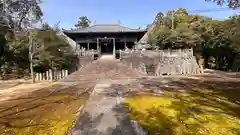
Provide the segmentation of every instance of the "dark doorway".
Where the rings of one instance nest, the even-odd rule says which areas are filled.
[[[105,55],[103,54],[113,54],[113,39],[100,39],[99,42],[101,53],[101,54]]]

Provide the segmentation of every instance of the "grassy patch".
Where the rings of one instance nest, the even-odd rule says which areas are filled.
[[[213,91],[209,90],[200,89],[198,90],[192,90],[188,92],[183,93],[177,92],[166,92],[160,97],[153,96],[144,94],[134,96],[126,100],[126,104],[129,108],[130,114],[130,118],[138,121],[141,126],[151,135],[240,135],[240,119],[239,115],[240,109],[240,104],[237,100],[232,101],[225,97],[219,95]]]
[[[0,135],[8,135],[10,134],[15,135],[65,135],[69,128],[71,128],[76,117],[76,113],[81,105],[85,102],[88,97],[88,94],[76,95],[76,87],[71,87],[60,91],[50,92],[51,88],[47,88],[33,93],[30,95],[11,100],[5,102],[0,105]],[[59,86],[52,86],[56,88]]]

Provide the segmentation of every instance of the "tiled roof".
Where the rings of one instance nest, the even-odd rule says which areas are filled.
[[[89,26],[91,27],[81,28],[79,29],[66,31],[66,30],[63,32],[72,33],[85,33],[94,32],[92,33],[97,32],[139,32],[144,31],[139,29],[134,29],[122,26],[118,24],[96,24],[98,25]]]

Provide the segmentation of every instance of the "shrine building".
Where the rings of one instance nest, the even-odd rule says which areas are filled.
[[[115,56],[117,51],[126,49],[126,48],[130,49],[134,49],[136,44],[144,35],[147,31],[146,30],[134,29],[122,26],[118,24],[97,24],[99,25],[95,25],[88,27],[75,30],[64,30],[63,33],[73,40],[78,44],[78,48],[85,48],[85,50],[92,50],[92,49],[97,51],[99,55],[110,54],[114,55]]]

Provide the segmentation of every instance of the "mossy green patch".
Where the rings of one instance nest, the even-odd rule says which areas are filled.
[[[64,135],[67,133],[68,129],[72,127],[74,122],[76,118],[76,114],[80,106],[83,105],[88,97],[88,94],[86,93],[79,95],[76,94],[76,88],[72,87],[64,90],[52,92],[48,89],[39,91],[27,96],[5,102],[1,104],[0,113],[0,135],[10,135],[8,134],[16,135]]]
[[[226,98],[216,94],[214,91],[204,89],[203,91],[199,89],[186,92],[165,92],[161,97],[139,94],[141,95],[136,95],[127,99],[125,102],[129,109],[130,113],[130,118],[138,121],[141,126],[151,135],[240,135],[240,118],[238,113],[240,109],[240,105],[238,103],[230,101]]]

